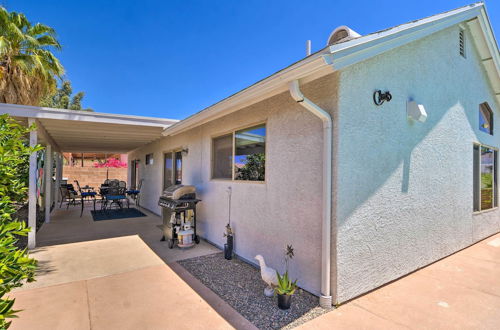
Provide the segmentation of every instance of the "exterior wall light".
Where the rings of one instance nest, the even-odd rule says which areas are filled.
[[[181,150],[181,152],[183,156],[187,156],[188,155],[189,149],[187,148],[185,148]]]
[[[380,90],[376,90],[373,94],[373,100],[375,104],[375,105],[379,106],[383,104],[385,101],[390,102],[392,98],[392,96],[389,91],[383,92]]]
[[[419,104],[414,101],[408,101],[407,104],[407,114],[408,118],[410,118],[416,121],[423,122],[425,122],[427,118],[427,114],[425,109],[423,105]]]

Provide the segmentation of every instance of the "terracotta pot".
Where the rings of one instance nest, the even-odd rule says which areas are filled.
[[[291,301],[292,295],[280,294],[278,294],[278,307],[283,310],[285,310],[289,309],[291,305]]]

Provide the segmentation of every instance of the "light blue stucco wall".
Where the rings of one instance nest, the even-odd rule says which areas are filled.
[[[336,156],[338,161],[335,181],[337,201],[335,212],[338,230],[338,302],[345,301],[446,256],[500,230],[500,214],[497,209],[477,215],[473,214],[473,142],[479,142],[495,147],[499,147],[500,113],[468,34],[466,60],[458,54],[458,25],[345,69],[340,74],[338,133]],[[481,102],[488,102],[494,112],[496,121],[494,136],[478,131],[478,109]],[[406,101],[412,99],[425,106],[428,116],[426,123],[410,122],[406,115]],[[373,104],[372,95],[375,89],[389,90],[393,97],[391,102],[378,107]]]

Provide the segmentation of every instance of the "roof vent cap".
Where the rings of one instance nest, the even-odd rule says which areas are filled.
[[[340,26],[333,30],[333,31],[330,35],[327,42],[327,46],[330,46],[334,44],[351,40],[360,37],[361,35],[346,26]]]

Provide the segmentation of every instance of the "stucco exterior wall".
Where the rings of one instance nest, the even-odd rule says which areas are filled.
[[[180,148],[189,148],[188,156],[183,156],[183,174],[182,183],[195,185],[201,202],[198,207],[198,226],[201,236],[221,246],[224,242],[223,234],[228,218],[228,187],[232,187],[231,224],[235,233],[235,253],[252,262],[256,254],[262,254],[269,266],[283,271],[283,252],[287,243],[295,247],[295,257],[290,267],[292,276],[299,278],[299,285],[309,291],[319,295],[320,283],[320,258],[322,199],[322,122],[293,101],[288,93],[283,93],[237,112],[175,136],[163,138],[141,149],[129,154],[129,160],[140,159],[139,177],[145,179],[141,192],[141,205],[159,214],[161,210],[157,205],[158,198],[163,188],[163,153]],[[211,179],[211,158],[212,138],[234,130],[266,121],[266,181],[262,183]],[[329,111],[336,108],[337,74],[332,74],[305,85],[302,89],[305,95]],[[147,153],[154,153],[154,165],[143,165]]]
[[[460,57],[458,47],[458,25],[345,69],[340,73],[338,133],[340,137],[337,148],[339,162],[335,179],[337,200],[336,213],[338,232],[338,301],[345,301],[448,255],[500,230],[500,213],[498,209],[473,215],[473,142],[479,142],[495,147],[499,147],[500,123],[499,109],[473,47],[471,36],[467,35],[467,58]],[[494,112],[497,123],[493,137],[479,130],[478,111],[481,102],[488,102]],[[425,106],[428,116],[426,123],[408,121],[406,113],[406,101],[412,99]],[[378,89],[391,91],[393,100],[378,107],[373,104],[372,93]]]

